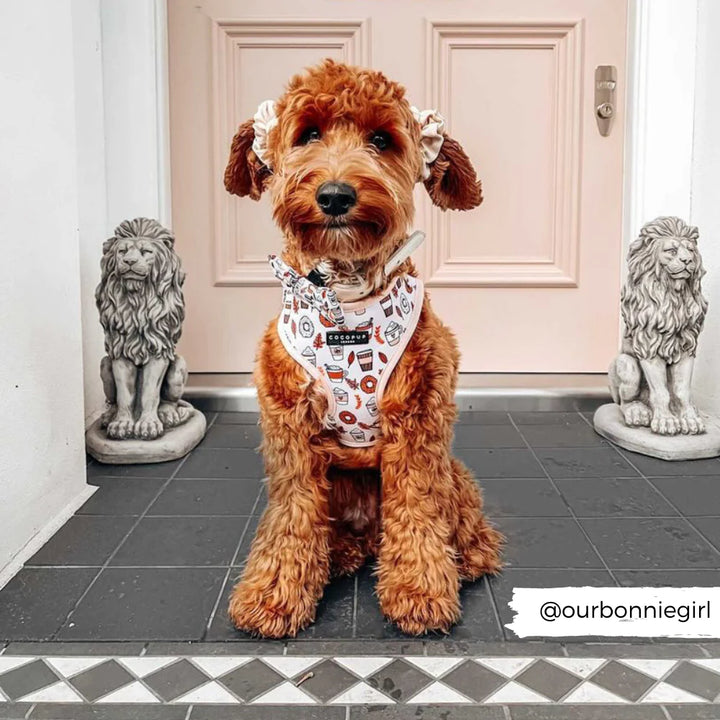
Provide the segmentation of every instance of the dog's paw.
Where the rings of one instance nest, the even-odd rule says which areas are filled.
[[[113,419],[108,423],[106,431],[108,438],[120,440],[131,438],[133,437],[134,422],[132,417],[128,415],[117,413]]]
[[[679,418],[680,428],[680,432],[684,434],[703,434],[706,430],[705,424],[697,411],[694,408],[690,407],[680,413]]]
[[[272,591],[266,593],[248,583],[242,581],[233,589],[228,609],[228,616],[235,627],[240,630],[267,638],[293,637],[313,621],[317,604],[292,592],[295,597],[280,604],[274,597],[276,593]]]
[[[449,592],[445,595],[435,596],[407,588],[380,594],[380,605],[384,615],[398,626],[400,630],[409,635],[421,635],[430,631],[449,632],[451,627],[460,619],[461,614],[458,593]]]
[[[134,426],[134,436],[139,439],[146,440],[153,440],[163,435],[164,431],[164,427],[159,417],[155,414],[149,414],[140,417]]]
[[[489,525],[485,525],[482,532],[477,535],[473,544],[457,549],[457,566],[459,576],[464,580],[474,580],[486,574],[496,574],[503,568],[500,556],[503,540],[502,535]]]

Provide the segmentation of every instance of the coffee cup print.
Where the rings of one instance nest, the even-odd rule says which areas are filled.
[[[366,312],[366,308],[362,308],[360,309],[355,311],[354,313],[356,316],[360,316],[365,314]]]
[[[347,371],[343,370],[343,368],[337,365],[326,365],[326,372],[328,377],[331,382],[337,383],[341,383],[346,375],[347,375]]]
[[[364,442],[366,439],[365,433],[361,430],[357,428],[353,428],[350,432],[350,436],[357,442]]]
[[[312,350],[310,346],[307,346],[301,353],[303,358],[308,362],[314,366],[316,366],[316,353]]]
[[[409,302],[405,294],[401,294],[400,301],[400,305],[403,313],[408,314],[411,310]]]
[[[341,345],[334,345],[330,346],[330,350],[331,354],[333,360],[342,360],[344,357],[344,347]]]
[[[393,308],[392,299],[390,294],[389,294],[381,298],[380,303],[386,317],[390,317],[393,312]]]
[[[370,415],[374,417],[378,415],[378,410],[375,398],[373,397],[366,403],[366,407]]]
[[[373,326],[373,318],[368,319],[370,320],[364,322],[361,324],[356,326],[355,331],[363,331],[372,332]]]
[[[385,331],[385,336],[386,340],[390,346],[396,345],[400,340],[401,336],[403,332],[403,329],[397,322],[393,321],[387,327]]]
[[[373,349],[365,349],[357,353],[357,357],[360,367],[364,371],[368,371],[372,370],[373,366]]]
[[[339,405],[347,405],[349,399],[348,392],[341,388],[334,388],[333,393],[335,401]]]

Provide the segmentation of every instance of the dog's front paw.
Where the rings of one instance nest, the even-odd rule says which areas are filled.
[[[692,407],[686,407],[679,415],[680,431],[684,434],[701,434],[706,431],[705,424],[697,411]]]
[[[677,417],[668,411],[660,411],[656,410],[653,415],[650,427],[653,433],[664,435],[677,435],[680,431],[680,423]]]
[[[113,419],[108,423],[106,431],[108,438],[120,440],[125,439],[132,438],[133,434],[134,422],[132,417],[128,414],[119,411],[115,415]]]
[[[153,440],[164,434],[164,427],[157,414],[153,413],[154,414],[142,415],[135,424],[134,429],[134,437],[144,440]]]
[[[643,403],[639,401],[635,401],[623,406],[622,411],[626,425],[630,427],[647,427],[651,425],[652,415],[648,407]]]
[[[393,622],[405,633],[409,635],[421,635],[429,631],[449,632],[451,626],[459,620],[461,614],[458,593],[449,588],[447,593],[442,595],[432,595],[412,588],[400,588],[393,591],[379,593],[381,608],[385,616]]]
[[[230,600],[228,611],[229,618],[236,628],[254,635],[271,638],[293,637],[313,621],[317,604],[300,593],[292,592],[281,603],[276,596],[276,588],[265,592],[258,587],[242,580],[233,590]]]

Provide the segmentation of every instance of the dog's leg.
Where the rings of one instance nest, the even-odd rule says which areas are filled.
[[[455,502],[457,509],[455,532],[455,542],[459,572],[462,579],[473,580],[487,573],[494,574],[501,569],[499,553],[503,540],[502,535],[488,523],[482,511],[482,499],[478,488],[469,470],[458,460],[453,458],[451,462],[455,485]]]
[[[331,485],[330,515],[332,519],[331,548],[331,571],[334,576],[349,575],[357,571],[364,563],[367,557],[375,554],[378,536],[379,490],[379,477],[377,472],[368,470],[361,471],[332,468],[329,474]]]
[[[320,438],[325,401],[314,395],[302,370],[280,345],[276,330],[271,326],[260,348],[255,378],[260,402],[263,434],[263,451],[268,479],[268,503],[250,551],[245,570],[230,599],[229,616],[237,628],[268,637],[293,636],[314,619],[317,603],[329,578],[330,561],[329,542],[330,531],[329,508],[328,454],[323,451]]]

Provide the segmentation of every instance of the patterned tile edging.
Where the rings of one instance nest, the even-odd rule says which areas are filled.
[[[654,659],[546,657],[354,656],[121,656],[4,656],[0,656],[0,709],[3,703],[164,704],[340,705],[541,704],[579,705],[590,704],[707,704],[720,701],[720,659]]]

